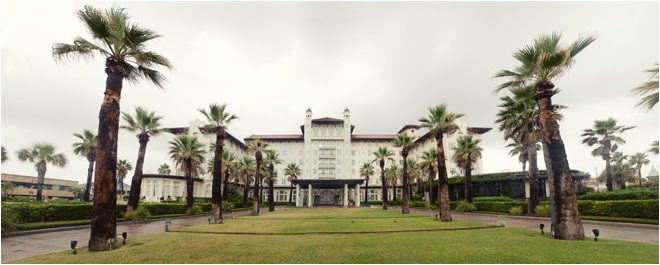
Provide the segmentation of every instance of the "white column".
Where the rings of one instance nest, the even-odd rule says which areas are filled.
[[[357,196],[356,195],[357,199],[355,202],[355,205],[358,207],[360,207],[360,203],[361,199],[360,194],[360,185],[358,184],[356,184],[356,188],[355,188]],[[365,195],[366,196],[367,196],[366,192]]]
[[[308,207],[310,207],[311,209],[312,203],[312,185],[310,184],[308,184]]]
[[[301,206],[300,203],[300,197],[301,199],[300,194],[301,190],[300,188],[300,184],[296,184],[296,207],[300,207]]]
[[[344,184],[344,199],[343,203],[344,207],[347,207],[348,205],[348,185],[346,184]]]

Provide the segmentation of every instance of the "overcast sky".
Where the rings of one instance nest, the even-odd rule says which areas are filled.
[[[118,2],[141,26],[155,30],[164,37],[150,43],[147,49],[162,54],[171,60],[176,69],[171,72],[160,68],[169,80],[164,91],[146,82],[136,86],[124,83],[120,110],[134,114],[134,106],[142,106],[159,114],[165,127],[182,127],[203,116],[197,110],[213,102],[228,103],[228,110],[241,118],[229,126],[229,132],[240,139],[253,134],[296,134],[303,123],[305,110],[311,107],[315,118],[328,116],[340,118],[345,107],[350,109],[356,134],[394,134],[406,124],[418,124],[417,119],[428,114],[427,107],[447,102],[450,111],[464,113],[468,126],[494,128],[483,136],[483,166],[486,173],[521,170],[516,157],[509,157],[502,134],[494,123],[503,92],[493,96],[493,88],[507,80],[491,78],[499,69],[511,69],[517,65],[511,53],[529,44],[539,35],[563,30],[563,43],[574,41],[582,34],[596,34],[599,38],[576,57],[576,63],[569,73],[554,82],[562,91],[552,102],[569,106],[560,125],[570,167],[593,174],[604,169],[605,161],[589,155],[592,149],[581,144],[581,133],[597,119],[615,118],[623,125],[638,127],[620,135],[628,142],[618,149],[626,154],[645,151],[658,139],[658,106],[648,112],[633,106],[640,100],[629,91],[649,80],[644,70],[654,68],[659,56],[658,2],[329,2]],[[97,130],[99,110],[105,88],[104,57],[62,65],[55,63],[50,54],[53,42],[71,43],[76,35],[92,40],[74,13],[86,4],[102,9],[112,7],[112,2],[3,2],[1,10],[2,47],[1,52],[1,142],[11,155],[11,160],[2,164],[2,173],[37,176],[33,165],[19,162],[14,152],[36,141],[46,141],[56,145],[70,160],[63,170],[49,165],[46,177],[86,181],[87,160],[73,155],[71,144],[78,140],[72,135],[86,129]],[[170,133],[151,138],[147,148],[144,170],[154,171],[163,163],[171,164],[167,155]],[[135,165],[139,144],[134,134],[121,130],[119,136],[118,159],[126,159]],[[650,154],[651,164],[658,167],[658,156]],[[546,169],[539,153],[539,168]],[[650,170],[650,165],[643,168],[643,176]]]

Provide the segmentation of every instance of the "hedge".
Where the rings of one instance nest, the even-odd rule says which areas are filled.
[[[633,200],[650,200],[659,198],[659,194],[658,190],[644,190],[640,189],[638,190],[620,190],[608,192],[588,193],[580,197],[580,200],[607,201]]]
[[[613,201],[596,201],[578,200],[578,208],[581,215],[590,216],[599,216],[618,217],[637,218],[658,219],[659,200],[635,200]],[[527,213],[528,202],[523,201],[519,202],[473,202],[479,211],[490,212],[497,212],[508,213],[510,208],[517,206],[522,206],[523,213]],[[454,210],[460,202],[450,202],[451,209]],[[540,205],[550,205],[549,201],[541,201]]]
[[[473,202],[496,201],[509,202],[514,200],[510,197],[504,196],[495,196],[493,197],[477,197],[473,198]]]

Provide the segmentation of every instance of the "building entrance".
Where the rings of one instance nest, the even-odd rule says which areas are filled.
[[[336,200],[340,197],[336,195],[335,194],[335,190],[333,190],[325,189],[320,192],[320,197],[318,203],[318,205],[338,205],[338,201]]]

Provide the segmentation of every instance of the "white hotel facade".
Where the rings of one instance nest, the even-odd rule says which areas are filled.
[[[309,109],[305,112],[304,124],[300,126],[301,134],[273,134],[251,135],[242,142],[227,132],[223,151],[234,153],[239,159],[245,156],[255,156],[247,151],[244,142],[259,138],[269,144],[267,149],[274,150],[283,162],[274,167],[278,177],[274,185],[274,198],[276,202],[289,200],[290,183],[283,171],[288,163],[296,163],[301,169],[301,174],[293,184],[293,202],[298,206],[319,204],[332,205],[346,205],[353,201],[357,207],[367,193],[370,201],[382,201],[382,188],[379,163],[374,163],[375,175],[370,178],[368,185],[369,190],[365,191],[366,184],[358,171],[364,163],[371,163],[374,159],[373,153],[380,147],[386,147],[394,152],[393,161],[386,161],[385,168],[390,167],[393,163],[402,166],[401,148],[394,147],[392,142],[396,137],[396,133],[385,134],[353,134],[355,126],[351,124],[351,112],[347,109],[343,110],[342,118],[313,118],[313,112]],[[142,195],[146,201],[158,201],[162,198],[185,197],[185,178],[183,173],[176,168],[173,175],[161,175],[145,173],[142,182]],[[447,159],[448,177],[463,175],[461,170],[451,159],[458,138],[471,133],[478,140],[481,134],[488,132],[492,128],[476,127],[468,127],[464,120],[459,119],[455,121],[459,129],[451,134],[446,134],[443,140]],[[436,147],[435,140],[429,132],[419,136],[419,125],[405,125],[398,133],[404,132],[415,137],[419,145],[410,152],[408,158],[421,162],[422,153]],[[196,119],[186,127],[168,129],[175,134],[185,133],[197,137],[207,151],[215,142],[215,134],[204,134],[204,122]],[[207,173],[195,180],[194,197],[211,197],[211,174]],[[482,174],[482,160],[478,159],[474,165],[473,174]],[[397,189],[397,198],[402,198],[401,185]],[[265,188],[262,197],[265,202],[269,192]],[[213,153],[209,152],[206,156],[206,160],[213,159]],[[389,190],[387,199],[392,200],[393,192]],[[242,190],[237,194],[242,196]]]

